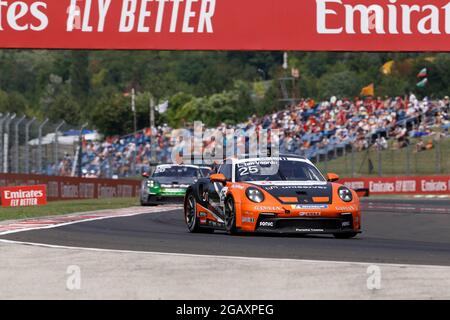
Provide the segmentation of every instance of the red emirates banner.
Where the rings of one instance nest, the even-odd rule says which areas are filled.
[[[48,201],[53,201],[87,199],[126,198],[138,197],[140,193],[141,181],[137,180],[124,180],[79,178],[71,177],[50,176],[26,174],[4,174],[0,173],[0,186],[4,186],[4,189],[10,189],[14,186],[21,186],[42,185],[46,186],[46,194]]]
[[[421,177],[397,177],[375,178],[351,178],[339,180],[348,187],[356,190],[361,189],[368,189],[370,194],[370,195],[407,194],[415,195],[414,194],[424,195],[431,194],[450,195],[450,176],[425,176]]]
[[[0,0],[0,47],[7,48],[133,49],[210,50],[296,50],[371,51],[450,51],[450,0],[444,0],[39,0]]]
[[[37,185],[35,186],[29,186],[7,187],[0,187],[0,199],[2,207],[19,207],[38,206],[47,204],[46,185]]]

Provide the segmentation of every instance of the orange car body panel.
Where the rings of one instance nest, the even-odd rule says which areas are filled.
[[[281,202],[262,188],[249,183],[237,182],[226,182],[227,193],[227,197],[232,196],[235,202],[236,220],[236,227],[241,230],[247,232],[254,232],[257,228],[257,224],[259,216],[266,213],[275,214],[276,218],[336,218],[340,217],[344,214],[351,214],[353,218],[353,231],[358,232],[361,230],[361,213],[359,197],[356,192],[352,190],[353,201],[349,202],[345,202],[338,196],[338,190],[342,185],[335,183],[331,183],[332,187],[332,200],[328,197],[321,197],[313,198],[313,204],[305,205],[299,204],[297,199],[292,197],[280,197]],[[207,221],[220,222],[219,218],[210,209],[206,208],[200,204],[197,204],[197,213],[201,224],[206,224]],[[245,192],[248,187],[257,188],[264,193],[265,200],[261,203],[254,203],[247,199]],[[324,208],[318,208],[315,204],[323,204]]]

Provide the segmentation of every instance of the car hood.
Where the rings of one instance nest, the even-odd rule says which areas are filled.
[[[183,187],[187,187],[195,183],[195,178],[193,177],[157,177],[152,179],[160,184],[164,187],[178,187],[176,188]]]
[[[333,190],[332,183],[312,181],[277,181],[269,182],[263,181],[265,182],[252,182],[248,184],[258,186],[276,198],[282,203],[289,204],[328,204],[332,203],[332,192]]]

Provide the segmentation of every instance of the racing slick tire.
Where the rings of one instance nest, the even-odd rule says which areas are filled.
[[[356,237],[358,233],[354,232],[349,232],[347,233],[341,233],[333,234],[333,236],[337,239],[348,239]]]
[[[185,219],[189,232],[194,233],[213,233],[215,229],[209,229],[200,227],[200,222],[197,216],[196,207],[197,201],[195,196],[193,192],[189,192],[186,197],[186,202],[184,207],[184,211]]]
[[[140,200],[140,205],[144,207],[152,206],[151,207],[157,206],[157,204],[155,203],[150,203],[148,202],[148,198],[147,196],[147,201],[145,201],[142,197],[141,195]]]
[[[225,228],[227,233],[231,235],[235,234],[237,233],[236,222],[236,216],[235,203],[233,198],[232,197],[228,197],[225,201],[224,220]]]

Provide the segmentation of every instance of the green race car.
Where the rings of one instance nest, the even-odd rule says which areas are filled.
[[[195,183],[198,179],[209,176],[211,169],[207,167],[203,167],[191,165],[158,165],[151,175],[144,173],[144,179],[141,186],[140,201],[142,206],[154,206],[162,204],[175,203],[182,204],[188,187]]]

